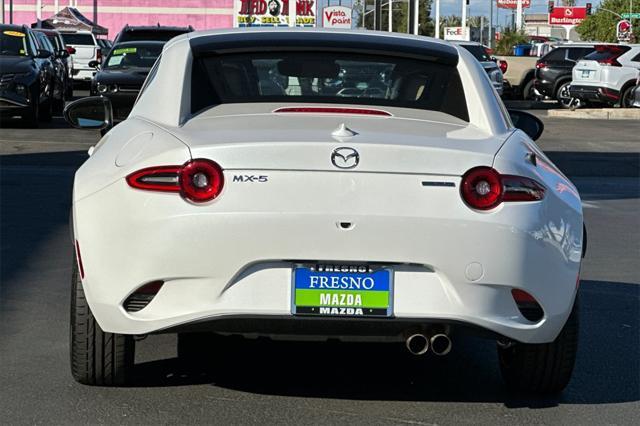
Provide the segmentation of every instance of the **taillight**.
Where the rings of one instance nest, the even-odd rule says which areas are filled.
[[[479,210],[489,210],[495,208],[503,202],[530,201],[538,201],[544,198],[545,188],[534,180],[526,177],[510,175],[502,175],[495,170],[489,167],[477,167],[470,170],[463,176],[461,184],[461,195],[464,201],[469,207]]]
[[[358,115],[381,116],[392,116],[389,112],[382,110],[367,108],[355,108],[333,107],[283,107],[272,111],[275,113],[301,113],[324,114],[349,114]]]
[[[70,46],[66,46],[66,51],[71,55],[76,53],[76,49]]]
[[[96,51],[96,60],[99,62],[103,61],[102,60],[102,52],[100,48],[99,47]]]
[[[179,192],[183,198],[198,203],[210,201],[216,198],[222,191],[224,184],[224,177],[222,169],[217,163],[204,159],[197,159],[188,162],[181,166],[163,166],[146,168],[135,172],[127,176],[126,181],[132,187],[137,189],[164,192]]]
[[[536,68],[539,69],[546,68],[547,66],[548,65],[544,62],[537,62],[536,64]]]
[[[499,60],[499,66],[504,75],[506,73],[508,68],[508,64],[507,61],[503,60]]]

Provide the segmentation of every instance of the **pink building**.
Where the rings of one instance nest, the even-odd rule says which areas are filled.
[[[113,39],[124,25],[154,25],[158,23],[162,25],[183,26],[192,25],[196,30],[216,28],[229,28],[233,26],[233,0],[98,0],[98,10],[97,23],[109,30],[109,38]],[[43,20],[53,15],[65,7],[70,6],[76,7],[86,17],[93,20],[93,0],[13,0],[13,24],[31,24],[39,18]],[[4,0],[5,4],[4,22],[9,24],[9,0]]]

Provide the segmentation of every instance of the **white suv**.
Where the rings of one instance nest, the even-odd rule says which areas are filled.
[[[584,57],[573,69],[573,81],[570,87],[570,96],[585,102],[592,102],[604,104],[611,106],[616,105],[623,107],[631,107],[631,92],[640,73],[640,44],[630,45],[597,45],[594,52]]]
[[[90,62],[95,61],[101,62],[102,58],[102,53],[101,48],[95,36],[91,32],[85,31],[80,31],[76,32],[60,32],[67,46],[72,46],[76,52],[72,54],[74,66],[72,74],[75,81],[90,81],[96,72],[95,67],[89,66]]]

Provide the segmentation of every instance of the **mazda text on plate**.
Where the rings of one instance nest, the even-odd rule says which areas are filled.
[[[479,62],[463,48],[429,38],[368,32],[275,29],[193,32],[169,40],[153,67],[127,120],[113,127],[110,101],[101,97],[85,98],[67,106],[64,117],[75,127],[101,129],[104,135],[75,176],[72,213],[75,266],[72,284],[71,365],[74,378],[84,384],[121,385],[131,378],[136,337],[156,333],[178,333],[178,356],[195,357],[205,349],[202,336],[208,334],[215,353],[225,352],[225,335],[263,336],[271,338],[358,341],[398,341],[415,355],[442,356],[455,349],[455,342],[469,331],[496,341],[502,375],[511,388],[540,393],[561,392],[570,379],[577,348],[579,272],[586,239],[578,190],[533,142],[543,132],[542,122],[527,113],[506,110]]]

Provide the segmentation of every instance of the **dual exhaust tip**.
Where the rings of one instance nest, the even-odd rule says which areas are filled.
[[[415,355],[425,355],[430,349],[435,355],[442,356],[446,355],[451,351],[452,343],[448,335],[443,333],[435,334],[429,338],[426,334],[419,333],[408,335],[405,343],[409,352]]]

